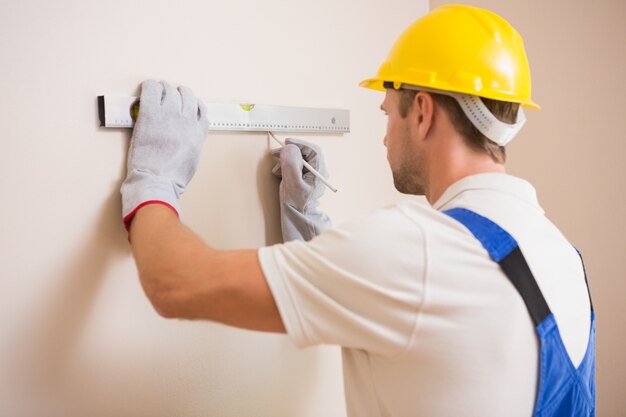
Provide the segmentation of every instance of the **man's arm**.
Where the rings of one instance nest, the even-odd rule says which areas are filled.
[[[212,249],[178,221],[179,208],[178,200],[196,171],[201,150],[208,131],[208,120],[204,104],[186,87],[175,87],[167,83],[148,80],[142,83],[139,112],[129,147],[126,178],[121,186],[123,219],[132,236],[131,243],[143,288],[157,311],[164,317],[192,319],[207,319],[233,326],[262,331],[285,332],[276,304],[261,269],[256,250],[223,251]],[[303,170],[303,157],[319,170],[324,168],[322,155],[313,145],[296,142],[285,147],[275,172],[283,168],[281,187],[281,213],[283,227],[288,224],[288,237],[309,240],[330,224],[326,215],[316,210],[323,188],[308,171]]]
[[[136,213],[131,226],[131,245],[144,291],[159,314],[169,318],[194,319],[205,319],[252,330],[285,333],[285,329],[274,300],[260,266],[256,250],[240,250],[224,251],[211,248],[190,230],[180,223],[175,213],[165,206],[155,204],[143,207]]]

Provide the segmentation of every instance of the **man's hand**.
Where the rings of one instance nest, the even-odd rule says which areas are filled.
[[[149,80],[142,83],[139,113],[130,144],[127,165],[127,176],[121,187],[122,199],[122,213],[127,229],[136,211],[145,205],[155,203],[168,206],[180,214],[178,199],[195,173],[203,144],[208,132],[208,122],[204,104],[195,97],[189,88],[183,87],[175,88],[170,84]]]
[[[318,210],[319,200],[325,189],[324,184],[303,166],[303,160],[307,161],[310,165],[327,178],[327,173],[321,149],[315,145],[296,139],[287,139],[285,147],[276,149],[271,153],[280,159],[272,172],[283,180],[280,184],[279,195],[281,206],[281,222],[284,241],[297,240],[303,240],[308,241],[322,232],[332,224],[329,218],[325,213]]]

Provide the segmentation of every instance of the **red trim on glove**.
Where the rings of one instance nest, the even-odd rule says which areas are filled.
[[[124,225],[129,234],[129,241],[130,239],[130,228],[132,221],[138,210],[147,205],[154,204],[159,204],[169,208],[179,217],[179,213],[173,206],[166,202],[158,200],[151,200],[140,203],[133,211],[131,211],[128,215],[123,218]]]

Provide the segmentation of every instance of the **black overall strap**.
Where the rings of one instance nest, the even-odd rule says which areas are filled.
[[[520,294],[536,327],[551,313],[550,309],[515,239],[507,232],[491,220],[472,211],[462,208],[453,208],[442,212],[463,224],[480,242],[487,251],[492,259],[499,264],[503,271]]]
[[[587,275],[586,270],[582,256],[582,255],[578,249],[579,248],[574,247],[578,254],[581,260],[581,263],[583,270],[585,281],[589,297],[590,307],[591,312],[594,312],[590,289],[589,287]]]

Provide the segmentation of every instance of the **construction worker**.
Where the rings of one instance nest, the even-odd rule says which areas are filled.
[[[430,207],[411,200],[335,227],[317,205],[324,185],[302,166],[304,159],[320,171],[326,170],[320,148],[297,140],[282,148],[275,173],[282,178],[280,186],[281,218],[285,243],[253,250],[219,250],[208,246],[178,220],[178,199],[194,174],[207,129],[206,110],[189,89],[152,81],[142,83],[140,110],[130,147],[127,177],[122,186],[123,212],[143,288],[157,311],[164,317],[208,320],[259,331],[286,332],[297,347],[325,344],[342,345],[347,408],[350,416],[591,416],[595,406],[595,341],[594,318],[582,261],[577,251],[545,216],[531,184],[505,173],[505,147],[525,122],[522,108],[539,109],[531,98],[530,73],[521,37],[504,19],[484,9],[454,5],[440,7],[416,21],[401,34],[376,75],[359,85],[386,93],[381,108],[388,118],[385,146],[396,189],[406,194],[425,195]]]

